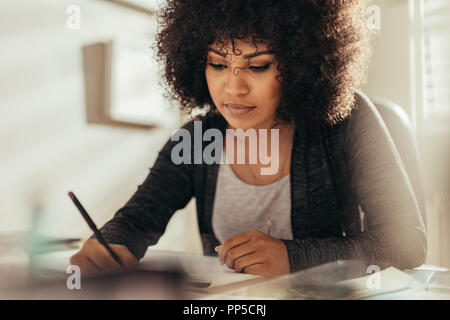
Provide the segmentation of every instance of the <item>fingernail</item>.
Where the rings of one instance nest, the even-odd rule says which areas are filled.
[[[215,248],[216,253],[217,252],[219,252],[222,247],[221,245],[217,246]]]

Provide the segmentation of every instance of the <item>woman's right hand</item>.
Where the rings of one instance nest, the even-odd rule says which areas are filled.
[[[81,277],[92,276],[109,273],[116,273],[134,269],[138,266],[139,262],[128,249],[125,245],[109,244],[111,248],[119,257],[124,265],[124,267],[120,266],[112,257],[105,247],[96,239],[90,239],[85,242],[80,250],[70,258],[70,264],[79,266],[81,270]]]

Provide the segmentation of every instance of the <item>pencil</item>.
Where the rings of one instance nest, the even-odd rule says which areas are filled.
[[[109,245],[105,240],[93,221],[88,214],[75,195],[72,191],[69,191],[68,194],[83,217],[87,223],[88,225],[94,233],[97,239],[107,250],[113,258],[120,266],[124,267],[123,263],[117,254],[113,251]]]

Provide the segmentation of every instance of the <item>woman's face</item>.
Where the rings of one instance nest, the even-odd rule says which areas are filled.
[[[276,76],[280,74],[277,68],[278,63],[274,55],[267,50],[267,45],[258,43],[258,48],[250,40],[235,40],[235,51],[238,55],[234,54],[230,43],[223,49],[214,44],[209,46],[205,74],[210,95],[215,105],[231,127],[244,129],[253,128],[270,128],[273,122],[275,112],[280,102],[281,94],[281,80]]]

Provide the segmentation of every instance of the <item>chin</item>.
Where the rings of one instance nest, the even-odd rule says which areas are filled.
[[[233,115],[226,111],[221,108],[220,107],[219,111],[226,120],[230,127],[236,129],[241,129],[246,130],[252,128],[260,128],[262,124],[270,122],[266,119],[265,121],[260,119],[255,119],[255,114],[251,113],[243,115]]]
[[[231,127],[235,129],[241,129],[246,130],[250,128],[254,128],[255,127],[255,123],[256,122],[243,119],[236,119],[228,117],[226,119],[227,121],[230,126]]]

